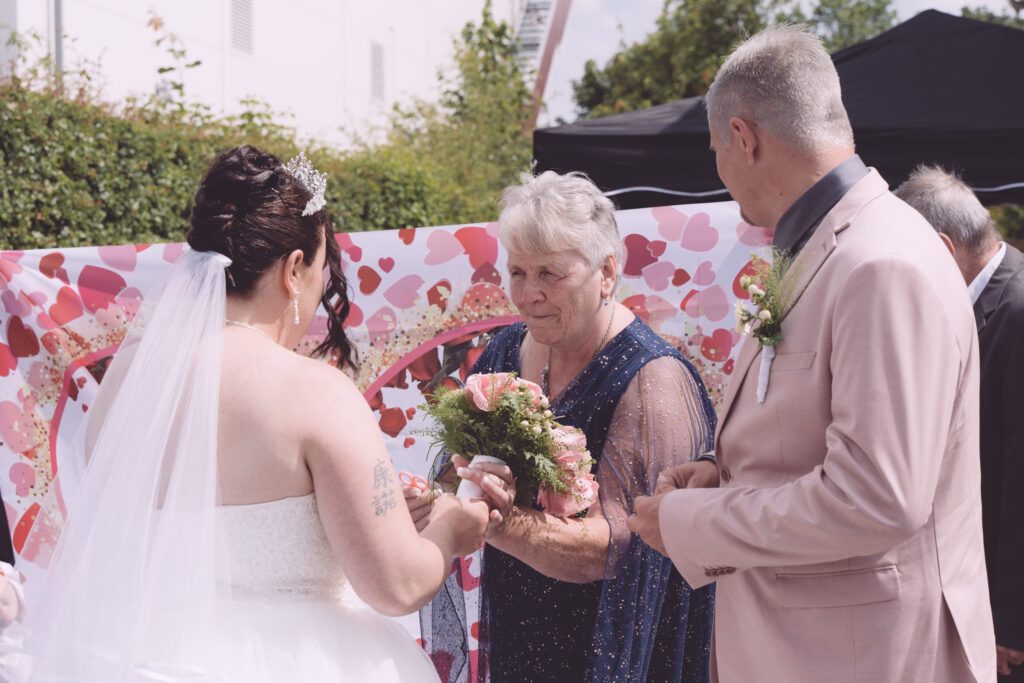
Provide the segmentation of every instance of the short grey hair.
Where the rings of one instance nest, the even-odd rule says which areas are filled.
[[[709,124],[724,141],[730,140],[729,119],[737,117],[753,121],[789,144],[806,153],[816,153],[835,146],[846,147],[853,145],[853,132],[842,99],[839,78],[831,59],[818,37],[800,25],[780,25],[762,31],[741,44],[726,60],[718,72],[706,96]]]
[[[967,184],[963,182],[957,174],[949,172],[938,166],[919,165],[906,180],[893,193],[919,212],[940,233],[947,235],[954,244],[973,252],[977,252],[993,242],[999,240],[999,235],[990,214]]]
[[[531,254],[554,253],[569,250],[578,251],[592,268],[599,269],[610,254],[615,257],[618,270],[622,269],[622,248],[614,213],[614,205],[585,174],[575,172],[562,175],[551,170],[536,176],[524,172],[518,184],[507,187],[502,194],[499,227],[500,240],[505,249]]]

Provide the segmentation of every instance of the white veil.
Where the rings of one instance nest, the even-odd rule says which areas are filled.
[[[142,681],[223,681],[216,667],[218,620],[224,618],[226,569],[218,554],[217,503],[217,419],[225,306],[225,269],[231,261],[219,253],[187,250],[173,268],[161,292],[152,293],[134,321],[106,376],[88,423],[91,457],[36,603],[27,605],[27,652],[33,657],[32,681],[119,683]],[[77,441],[85,448],[84,434]]]

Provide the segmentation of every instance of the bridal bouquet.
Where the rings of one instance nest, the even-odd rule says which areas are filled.
[[[517,377],[514,373],[471,374],[463,388],[439,388],[423,408],[434,420],[435,426],[423,431],[444,451],[467,456],[486,455],[500,459],[510,468],[516,481],[516,505],[528,506],[535,501],[548,513],[562,517],[574,515],[588,508],[596,501],[598,485],[590,469],[594,462],[587,449],[585,436],[579,429],[559,424],[554,418],[547,399],[538,385]]]

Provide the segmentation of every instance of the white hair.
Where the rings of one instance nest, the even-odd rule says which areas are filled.
[[[726,145],[730,139],[729,120],[734,117],[750,120],[803,152],[814,153],[836,146],[844,147],[853,146],[853,132],[842,100],[839,78],[831,59],[820,39],[802,26],[780,25],[759,32],[735,49],[719,70],[706,96],[709,124]]]
[[[894,194],[922,214],[937,232],[947,235],[954,244],[976,253],[1000,238],[987,208],[983,206],[974,193],[955,173],[948,172],[937,166],[920,165],[916,168],[906,181],[895,190]]]
[[[523,173],[518,184],[507,187],[502,194],[499,233],[501,243],[508,250],[532,254],[544,254],[573,250],[579,252],[593,269],[601,268],[609,255],[615,256],[618,270],[622,268],[622,248],[614,213],[615,209],[611,200],[604,196],[586,175],[574,172],[562,175],[552,171],[547,171],[535,177],[528,173]]]

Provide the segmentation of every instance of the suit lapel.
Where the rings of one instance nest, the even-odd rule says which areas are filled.
[[[783,281],[785,308],[783,312],[783,336],[785,340],[785,318],[809,286],[837,245],[837,235],[850,226],[851,222],[866,204],[888,190],[888,186],[873,168],[870,173],[857,183],[824,218],[791,265]],[[752,364],[760,355],[761,348],[756,339],[746,338],[743,344],[725,394],[719,416],[717,434],[721,432]],[[716,451],[718,438],[716,433]]]
[[[834,230],[827,224],[827,217],[813,234],[792,264],[783,280],[782,288],[789,291],[784,295],[783,328],[783,337],[785,337],[785,318],[835,248],[836,242]],[[719,431],[724,423],[754,360],[760,356],[761,346],[751,334],[744,341],[738,357],[724,398],[719,420]]]
[[[996,270],[980,296],[974,306],[977,327],[979,332],[984,328],[988,317],[997,307],[1001,299],[1006,286],[1012,277],[1019,271],[1024,268],[1024,254],[1007,243],[1006,253],[1000,265]]]
[[[720,433],[732,406],[743,383],[750,366],[755,358],[760,355],[761,348],[756,340],[749,336],[744,339],[723,399],[723,404],[721,408],[716,430]],[[716,437],[716,452],[718,439]]]

